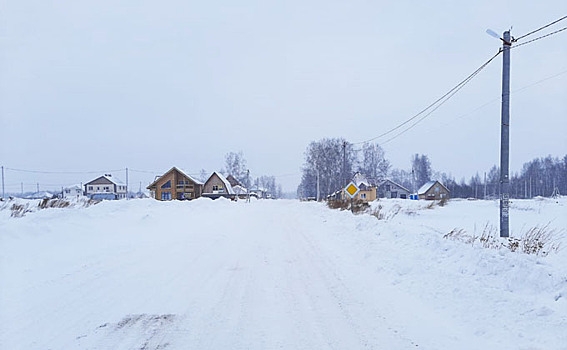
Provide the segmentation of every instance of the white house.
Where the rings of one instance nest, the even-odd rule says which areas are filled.
[[[122,199],[126,198],[126,186],[123,182],[109,174],[106,174],[88,182],[84,185],[85,191],[86,196],[93,199],[110,199],[108,200]]]
[[[63,189],[63,198],[74,198],[81,197],[83,194],[83,190],[81,186],[79,185],[72,185],[74,186],[67,187]]]

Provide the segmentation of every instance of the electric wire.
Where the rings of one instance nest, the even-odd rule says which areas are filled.
[[[498,97],[486,102],[470,111],[455,118],[440,126],[425,132],[427,134],[437,131],[445,127],[458,120],[465,118],[486,107],[500,101],[501,97]],[[529,88],[567,73],[567,69],[551,76],[544,78],[522,87],[511,91],[511,95],[516,93],[521,92]]]
[[[32,170],[20,169],[14,168],[4,167],[4,169],[19,172],[33,173],[46,174],[83,174],[104,173],[109,173],[114,172],[125,171],[126,169],[105,170],[99,171],[48,171]]]
[[[526,37],[542,30],[565,19],[567,19],[567,15],[562,17],[557,20],[550,23],[544,26],[537,29],[526,34],[514,39],[513,41],[518,41]]]
[[[548,37],[563,31],[567,30],[567,27],[564,27],[560,29],[542,36],[538,37],[522,43],[515,45],[510,47],[510,49],[514,49],[534,42]]]
[[[389,142],[407,131],[429,116],[452,97],[467,84],[489,64],[500,54],[503,52],[500,49],[497,53],[484,63],[472,73],[442,96],[422,110],[410,118],[387,131],[373,138],[363,141],[352,143],[354,145],[370,142],[390,134],[416,119],[429,110],[431,111],[420,118],[408,128],[383,143]]]

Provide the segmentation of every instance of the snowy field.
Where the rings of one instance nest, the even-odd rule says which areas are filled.
[[[427,208],[428,202],[390,200],[372,204],[381,205],[384,221],[370,215],[354,215],[345,211],[331,210],[319,203],[278,200],[253,202],[201,199],[189,202],[158,202],[150,199],[106,202],[86,208],[81,206],[33,211],[20,218],[12,218],[7,204],[0,211],[0,349],[418,349],[567,349],[567,198],[512,202],[511,231],[516,235],[534,226],[547,224],[558,232],[555,238],[564,245],[556,254],[537,256],[491,249],[443,238],[451,229],[461,229],[472,235],[480,235],[487,223],[498,227],[498,201],[451,200],[446,207]]]

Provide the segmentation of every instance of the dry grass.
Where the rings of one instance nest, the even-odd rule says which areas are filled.
[[[501,238],[496,227],[487,223],[479,236],[469,234],[463,229],[455,228],[442,237],[444,238],[462,242],[468,244],[474,245],[477,240],[482,248],[495,249],[497,250],[505,248],[513,252],[518,252],[541,256],[546,256],[553,252],[557,252],[560,247],[560,243],[558,239],[564,230],[557,230],[549,227],[549,223],[545,225],[532,227],[518,237],[513,237]]]
[[[371,206],[366,202],[360,200],[356,200],[352,202],[352,207],[350,200],[343,201],[345,200],[327,200],[327,206],[332,209],[349,210],[356,214],[365,213]]]
[[[65,208],[70,206],[70,202],[65,200],[59,199],[50,199],[44,198],[46,199],[42,199],[38,206],[39,206],[40,209],[53,208]]]

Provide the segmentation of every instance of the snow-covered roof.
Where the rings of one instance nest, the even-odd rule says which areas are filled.
[[[88,185],[95,181],[100,179],[103,178],[107,180],[116,185],[122,186],[126,186],[125,185],[121,180],[116,177],[115,177],[110,174],[105,174],[102,176],[100,176],[86,183],[85,185]]]
[[[175,167],[173,168],[176,169],[186,177],[188,178],[195,183],[199,185],[203,185],[203,183],[202,181],[195,178],[189,175],[188,172],[187,172],[182,169]]]
[[[154,185],[164,176],[174,170],[178,171],[180,173],[198,185],[203,185],[203,182],[191,176],[185,171],[181,169],[176,167],[172,167],[172,168],[160,176],[156,176],[154,182],[149,185],[148,188]]]
[[[36,192],[32,194],[25,197],[27,199],[38,199],[49,198],[53,197],[53,194],[49,192],[45,191],[39,191],[41,192]]]
[[[238,185],[234,186],[232,186],[233,190],[234,190],[235,194],[247,194],[248,192],[248,190],[242,186]]]
[[[211,176],[211,177],[216,174],[218,178],[222,181],[225,187],[228,194],[235,194],[235,193],[231,185],[224,175],[223,175],[220,173],[215,171]],[[209,178],[210,180],[210,177]]]
[[[354,176],[353,178],[353,182],[359,187],[363,184],[368,187],[371,187],[371,185],[366,176],[362,174],[359,172],[357,172]]]
[[[125,183],[123,182],[119,179],[111,175],[106,175],[106,173],[103,177],[107,179],[116,185],[125,186]]]
[[[420,194],[424,194],[438,181],[430,181],[426,183],[421,187],[420,187],[417,193]]]
[[[389,179],[387,179],[383,181],[379,184],[379,186],[383,186],[384,185],[387,183],[393,184],[393,185],[398,187],[408,192],[411,192],[408,189],[401,185]]]
[[[268,192],[268,190],[267,189],[262,187],[257,187],[255,186],[250,189],[251,192],[259,192],[257,191],[264,192]]]

